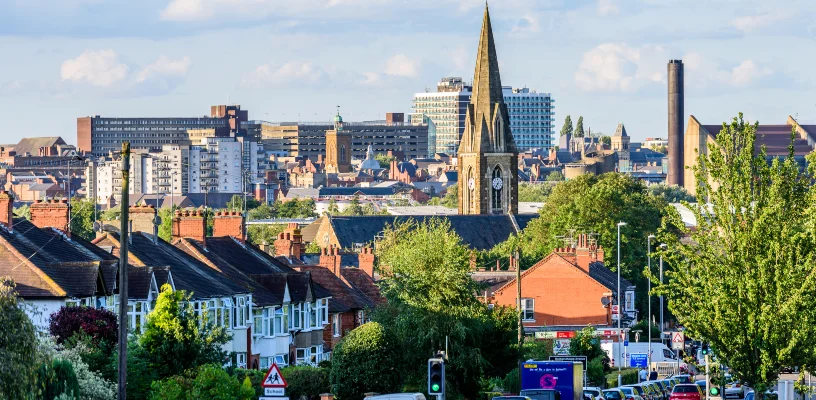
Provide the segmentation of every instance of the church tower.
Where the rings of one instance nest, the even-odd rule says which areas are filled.
[[[338,111],[334,119],[334,130],[326,130],[326,152],[325,171],[328,173],[342,173],[351,172],[351,146],[352,142],[350,134],[343,130],[343,120],[339,113],[339,105]]]
[[[510,128],[508,109],[504,102],[498,63],[488,8],[486,4],[476,61],[471,100],[467,107],[464,132],[460,142],[458,153],[459,197],[458,214],[516,214],[518,210],[518,152]]]

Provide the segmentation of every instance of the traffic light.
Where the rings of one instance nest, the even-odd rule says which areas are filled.
[[[710,353],[710,349],[708,343],[704,342],[702,345],[702,347],[701,352],[703,356],[711,354]]]
[[[710,394],[713,396],[719,396],[720,392],[720,391],[719,387],[715,386],[711,386],[710,389]]]
[[[428,360],[428,393],[431,395],[443,395],[445,391],[445,366],[443,358],[432,358]]]

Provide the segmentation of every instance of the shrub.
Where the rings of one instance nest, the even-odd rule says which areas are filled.
[[[151,399],[158,400],[193,400],[202,399],[225,400],[249,400],[256,396],[255,392],[250,386],[249,380],[245,379],[243,384],[225,371],[219,365],[208,364],[186,371],[182,376],[174,376],[161,381],[154,382],[151,386]]]
[[[394,342],[388,338],[386,330],[378,322],[369,322],[351,331],[335,348],[333,354],[331,380],[333,391],[341,400],[361,399],[366,392],[390,393],[399,389],[401,381],[397,363],[398,357]]]
[[[54,360],[60,360],[69,362],[72,366],[76,377],[80,396],[82,400],[107,400],[115,398],[116,394],[116,387],[115,383],[101,377],[99,373],[93,372],[83,360],[82,355],[92,352],[86,344],[82,342],[77,343],[74,347],[70,347],[58,345],[53,337],[45,337],[40,340],[38,351],[39,357],[47,362]]]
[[[331,387],[329,383],[329,370],[310,366],[292,366],[281,369],[281,373],[287,384],[287,392],[290,399],[297,400],[303,399],[312,400],[319,399],[321,393],[326,393],[331,391]]]
[[[622,385],[633,384],[638,384],[638,370],[635,368],[628,368],[622,370],[621,374],[622,380]],[[606,375],[607,387],[617,387],[617,372],[616,370]]]
[[[506,392],[517,393],[520,391],[520,380],[519,369],[515,368],[508,373],[504,379],[503,388]]]
[[[67,307],[63,306],[55,313],[51,315],[49,328],[50,334],[56,338],[58,344],[61,344],[77,333],[84,332],[92,338],[94,344],[98,344],[101,342],[112,343],[116,343],[118,335],[118,326],[116,314],[108,310],[85,307]]]
[[[239,369],[237,368],[232,371],[232,375],[240,382],[244,382],[248,378],[250,382],[252,388],[254,388],[256,395],[260,397],[264,395],[261,387],[261,383],[265,375],[265,371],[244,369]]]
[[[34,361],[36,354],[36,338],[35,329],[31,321],[25,313],[14,290],[14,284],[7,279],[0,278],[0,398],[12,400],[27,398],[35,379],[35,365]]]
[[[604,366],[602,360],[599,356],[590,361],[587,365],[587,379],[593,386],[597,386],[602,387],[606,382],[604,371]]]
[[[47,400],[53,400],[59,396],[66,395],[70,398],[78,398],[80,394],[79,385],[73,366],[70,361],[59,359],[55,359],[50,362],[45,362],[41,364],[37,371],[37,387],[38,397]]]

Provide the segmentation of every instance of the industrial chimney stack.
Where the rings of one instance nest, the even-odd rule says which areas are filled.
[[[672,185],[683,186],[684,176],[684,70],[682,60],[670,60],[668,64],[668,175],[667,184]]]

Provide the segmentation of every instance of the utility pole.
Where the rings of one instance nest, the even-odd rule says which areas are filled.
[[[622,352],[623,348],[623,344],[622,340],[625,340],[621,327],[621,323],[623,310],[621,304],[621,292],[620,287],[621,283],[620,260],[620,228],[626,225],[626,223],[621,221],[617,225],[617,297],[616,301],[618,308],[618,352],[618,386],[622,386],[622,372],[621,372],[623,361],[623,357]]]
[[[512,254],[510,259],[511,263],[511,266],[514,266],[516,271],[517,291],[517,301],[519,313],[518,339],[519,349],[519,356],[523,357],[522,351],[523,347],[524,337],[524,328],[523,324],[524,314],[522,307],[521,277],[520,266],[518,262],[519,253],[517,250],[514,257]]]
[[[665,329],[663,312],[664,314],[664,298],[662,294],[660,296],[660,319],[661,339],[662,337],[662,331]],[[662,252],[660,256],[659,266],[660,270],[659,274],[660,284],[663,285],[663,257]],[[664,250],[667,246],[664,242],[659,247]],[[663,342],[662,338],[660,342]]]
[[[122,143],[122,178],[120,230],[120,249],[119,272],[119,326],[118,349],[119,362],[118,375],[118,400],[126,400],[127,358],[127,344],[128,324],[129,320],[127,315],[128,305],[128,282],[127,278],[128,250],[129,220],[128,216],[129,202],[129,177],[130,155],[130,143],[127,141]]]
[[[651,367],[652,350],[651,346],[652,338],[652,322],[651,299],[651,280],[649,277],[648,282],[647,296],[648,304],[648,359],[648,369],[652,368]],[[651,275],[651,240],[655,238],[655,235],[650,234],[647,238],[647,243],[648,267],[649,275]]]
[[[709,400],[710,396],[710,390],[709,385],[710,385],[709,364],[710,360],[709,359],[709,354],[705,354],[705,359],[706,367],[705,365],[706,385],[706,400]]]

